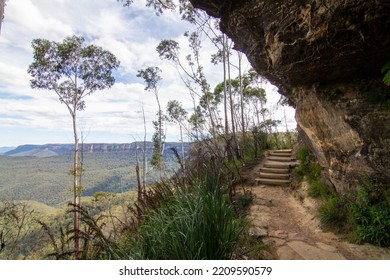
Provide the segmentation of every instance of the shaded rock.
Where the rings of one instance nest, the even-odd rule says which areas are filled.
[[[390,88],[382,82],[383,74],[379,71],[390,58],[390,38],[388,34],[390,27],[390,2],[386,0],[371,1],[361,0],[338,1],[334,0],[313,1],[309,0],[190,0],[194,6],[206,10],[210,15],[221,18],[220,27],[235,43],[235,48],[245,53],[256,71],[279,87],[280,93],[288,97],[291,104],[297,108],[296,115],[300,136],[316,155],[324,169],[324,177],[335,186],[339,192],[343,192],[353,186],[364,176],[374,176],[385,183],[390,181],[390,133]]]
[[[249,235],[257,238],[264,237],[268,236],[268,233],[267,229],[260,227],[253,227],[249,229]]]

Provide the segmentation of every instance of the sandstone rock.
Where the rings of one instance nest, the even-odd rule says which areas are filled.
[[[346,259],[340,254],[335,252],[336,250],[337,249],[330,251],[328,247],[327,247],[325,251],[324,249],[313,246],[301,241],[292,241],[287,243],[287,245],[303,259],[308,260],[337,260]]]
[[[303,260],[303,258],[295,251],[290,247],[287,245],[285,245],[277,249],[276,253],[277,253],[279,259],[282,260]]]
[[[268,233],[267,229],[266,229],[262,227],[253,227],[249,229],[249,235],[257,238],[264,237],[268,235]]]
[[[220,28],[235,42],[235,48],[245,53],[256,71],[279,87],[280,92],[287,97],[292,105],[296,107],[296,115],[300,136],[316,155],[324,169],[324,174],[340,193],[355,185],[362,176],[369,175],[375,176],[383,182],[390,182],[390,112],[388,108],[390,96],[390,88],[383,83],[380,69],[390,58],[390,38],[388,34],[390,27],[390,2],[386,0],[371,1],[361,0],[324,0],[320,1],[310,0],[190,0],[194,6],[206,10],[210,15],[221,18]]]

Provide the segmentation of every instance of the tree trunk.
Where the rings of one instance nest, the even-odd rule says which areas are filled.
[[[182,128],[181,124],[179,123],[180,134],[181,142],[182,157],[182,161],[183,171],[185,170],[185,160],[184,145],[183,139]]]
[[[147,134],[146,123],[144,107],[142,106],[143,117],[144,125],[144,135],[143,152],[143,183],[142,181],[143,187],[143,191],[145,191],[146,185],[146,179],[147,161],[147,153],[146,140]]]
[[[76,116],[77,109],[78,108],[74,107],[72,117],[73,126],[74,140],[74,155],[73,176],[74,182],[73,186],[74,194],[74,235],[75,233],[74,241],[75,259],[79,259],[81,254],[80,247],[80,234],[79,236],[80,227],[79,210],[80,204],[80,200],[79,171],[80,173],[79,166],[79,149],[78,144],[79,140],[78,138]]]
[[[226,39],[224,34],[222,35],[223,41],[223,53],[222,51],[223,57],[223,65],[224,83],[224,106],[225,124],[225,136],[228,137],[229,131],[228,115],[227,104],[227,87],[226,68]]]
[[[231,76],[230,65],[230,58],[228,42],[227,40],[226,42],[227,50],[226,48],[227,54],[226,58],[227,62],[228,77],[229,85],[228,90],[229,94],[230,112],[231,121],[231,125],[232,129],[233,137],[236,137],[235,121],[234,114],[234,104],[232,92]]]
[[[138,146],[136,143],[136,173],[138,189],[138,203],[141,204],[142,202],[142,192],[143,188],[142,187],[142,183],[140,173],[140,167],[138,153]]]
[[[207,108],[210,118],[212,136],[215,138],[216,138],[217,134],[218,130],[217,132],[217,128],[214,118],[213,111],[210,106],[209,101],[207,101]]]
[[[242,131],[243,143],[243,147],[246,147],[246,130],[245,126],[244,109],[244,100],[243,93],[242,74],[242,68],[241,70],[242,64],[242,53],[240,52],[238,52],[239,64],[239,68],[238,66],[239,72],[239,86],[240,94],[241,112]]]
[[[158,130],[159,138],[159,162],[160,176],[161,181],[163,177],[163,158],[162,160],[163,155],[163,151],[162,134],[162,114],[161,107],[157,92],[155,92],[156,99],[158,104],[158,118],[159,132]]]
[[[234,112],[234,102],[232,93],[232,89],[230,65],[230,56],[228,40],[227,39],[225,43],[226,45],[226,52],[227,56],[226,56],[228,71],[228,75],[229,87],[228,89],[229,93],[230,113],[231,117],[232,137],[233,146],[234,152],[237,158],[240,158],[240,155],[238,141],[236,131],[235,119]]]

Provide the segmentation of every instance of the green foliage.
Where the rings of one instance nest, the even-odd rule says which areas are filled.
[[[313,197],[317,197],[321,198],[323,202],[319,209],[320,220],[324,226],[338,232],[348,232],[348,236],[351,241],[358,242],[369,242],[381,246],[390,246],[390,187],[365,178],[357,187],[357,191],[344,195],[339,195],[332,189],[324,184],[320,180],[321,168],[314,162],[309,152],[306,148],[301,148],[296,155],[301,162],[300,166],[295,169],[300,178],[307,177],[310,184],[308,194]]]
[[[298,136],[297,132],[291,131],[289,132],[274,132],[270,135],[267,135],[268,139],[268,142],[271,149],[291,149],[296,142],[297,140],[297,136]]]
[[[152,165],[161,168],[163,164],[163,152],[165,137],[165,133],[163,129],[162,118],[162,113],[160,110],[157,115],[158,119],[157,121],[153,121],[153,124],[155,131],[152,137],[153,146],[154,148],[152,157],[151,162]]]
[[[315,158],[306,147],[301,147],[296,154],[296,158],[300,161],[300,165],[294,169],[300,179],[306,178],[309,184],[308,195],[312,197],[321,198],[322,204],[319,209],[319,216],[322,223],[325,227],[337,231],[342,230],[347,219],[347,213],[346,204],[343,198],[339,197],[333,188],[325,184],[321,180],[322,167],[315,161]]]
[[[137,77],[139,77],[143,79],[146,85],[145,90],[154,92],[157,91],[159,82],[162,80],[161,75],[161,69],[158,67],[147,67],[147,68],[139,70],[138,71]]]
[[[348,233],[349,239],[354,242],[369,242],[379,246],[390,246],[390,193],[389,189],[382,185],[365,179],[357,188],[357,191],[348,195],[338,195],[335,193],[321,194],[324,199],[323,203],[319,210],[320,219],[324,226],[335,231]]]
[[[198,183],[191,192],[180,190],[172,197],[159,209],[150,213],[146,221],[140,228],[140,239],[143,256],[148,259],[230,259],[240,235],[242,226],[240,220],[235,218],[233,209],[229,202],[228,197],[224,195],[219,184],[218,179],[209,178],[205,178],[205,180]]]
[[[7,201],[0,201],[0,244],[2,244],[0,251],[0,259],[9,259],[13,260],[18,259],[39,259],[43,258],[44,252],[47,245],[47,241],[39,223],[36,221],[46,218],[51,215],[56,215],[56,211],[44,205],[35,202],[25,201],[21,202]]]
[[[386,62],[384,66],[383,66],[381,70],[382,74],[386,74],[385,75],[383,79],[383,82],[387,85],[389,86],[390,84],[390,60]]]
[[[178,62],[179,60],[179,49],[180,49],[179,45],[176,41],[172,40],[162,40],[159,44],[156,49],[161,59],[165,59],[170,60],[174,62]]]
[[[320,179],[322,170],[321,166],[317,163],[316,162],[314,157],[306,147],[302,147],[298,151],[297,150],[296,157],[300,162],[299,166],[295,168],[295,172],[301,180],[305,177],[309,180],[309,183]]]
[[[167,109],[168,116],[168,120],[172,122],[176,122],[180,124],[185,120],[188,114],[183,107],[182,103],[176,100],[170,100],[169,102],[168,100],[166,111]]]
[[[390,246],[390,188],[381,184],[377,184],[367,180],[358,186],[355,203],[350,205],[350,211],[351,211],[356,224],[356,230],[361,241],[367,241],[380,246]]]
[[[52,42],[45,39],[34,39],[32,44],[34,55],[34,60],[28,69],[28,73],[32,76],[31,85],[32,88],[54,90],[62,103],[66,104],[74,114],[76,110],[83,110],[85,106],[83,98],[97,90],[101,90],[110,87],[114,84],[115,80],[111,72],[119,66],[119,62],[113,54],[97,46],[92,45],[84,46],[84,37],[72,36],[64,39],[62,43]]]
[[[328,228],[332,229],[336,231],[340,231],[343,227],[346,221],[347,211],[343,202],[339,197],[335,196],[329,196],[322,205],[319,210],[320,218],[321,222]]]
[[[328,186],[320,181],[321,180],[314,180],[316,181],[312,181],[308,190],[308,195],[312,197],[321,198],[325,198],[331,195],[331,193]]]
[[[253,149],[254,155],[255,157],[259,156],[262,152],[268,148],[269,148],[268,135],[267,133],[260,128],[256,126],[252,129]]]
[[[385,108],[390,109],[390,96],[389,91],[377,89],[371,89],[373,90],[369,90],[364,96],[365,100],[372,104],[378,105]]]
[[[67,174],[70,166],[72,166],[72,154],[64,154],[58,156],[46,158],[24,157],[16,157],[0,156],[0,198],[8,200],[33,200],[57,207],[65,205],[73,197],[69,189],[72,183],[71,179]],[[84,153],[84,167],[86,170],[83,176],[83,183],[84,191],[83,196],[88,196],[99,191],[120,193],[135,189],[137,185],[135,170],[136,161],[135,158],[135,151],[127,153],[119,152],[97,153]],[[165,173],[168,177],[177,170],[178,166],[171,150],[167,149],[164,155],[165,169]],[[147,184],[150,184],[158,180],[159,176],[158,170],[151,170],[148,175]],[[153,150],[150,144],[147,150],[147,160],[151,159]],[[185,149],[188,150],[188,144]]]

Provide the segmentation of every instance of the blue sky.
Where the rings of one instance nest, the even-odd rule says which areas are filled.
[[[100,142],[123,143],[143,139],[144,129],[142,113],[142,106],[145,110],[148,136],[149,140],[153,132],[152,121],[156,119],[157,106],[154,95],[144,91],[143,81],[136,77],[137,70],[150,66],[159,66],[162,70],[162,81],[159,93],[163,109],[169,100],[176,99],[182,102],[185,108],[190,111],[192,107],[191,97],[179,78],[176,70],[170,62],[161,61],[154,49],[162,39],[173,39],[179,42],[183,55],[187,53],[187,42],[183,34],[186,30],[192,30],[192,26],[180,20],[179,15],[169,11],[158,17],[153,10],[144,6],[144,1],[137,1],[129,8],[124,7],[115,0],[96,1],[92,0],[67,1],[63,0],[9,0],[5,9],[5,15],[0,36],[0,146],[15,146],[23,144],[72,143],[71,119],[65,106],[59,102],[57,96],[52,92],[30,88],[27,69],[32,60],[31,41],[37,37],[60,42],[66,37],[74,34],[84,36],[89,44],[98,45],[112,52],[121,61],[121,66],[115,73],[117,83],[112,88],[98,92],[86,98],[86,110],[79,113],[79,129],[84,130],[85,142]],[[207,77],[214,87],[222,78],[222,66],[213,66],[209,64],[211,54],[215,51],[206,39],[202,49],[202,59]],[[168,141],[179,141],[177,127],[167,126]],[[278,99],[275,88],[267,87],[268,99],[274,104]],[[287,113],[291,127],[295,127],[293,116],[293,110],[289,109]],[[276,117],[281,117],[281,112],[276,112]],[[250,65],[245,61],[244,68]]]

